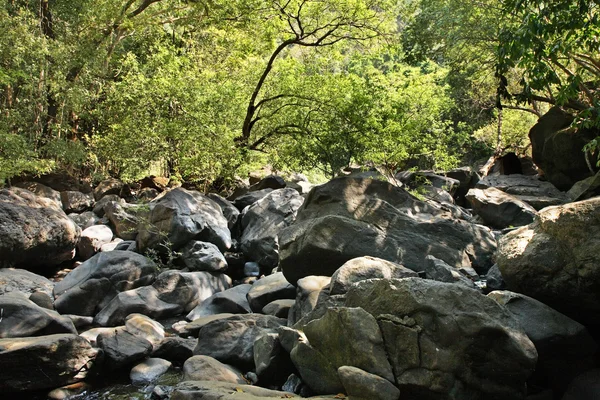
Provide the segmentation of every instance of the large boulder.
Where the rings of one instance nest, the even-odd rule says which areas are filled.
[[[277,333],[278,328],[286,325],[287,320],[258,314],[244,314],[222,319],[218,319],[208,323],[201,328],[198,335],[198,344],[194,351],[194,355],[205,355],[210,356],[220,361],[242,369],[254,369],[254,343],[262,334]]]
[[[475,214],[479,215],[488,225],[497,228],[502,228],[527,225],[533,221],[537,212],[533,207],[514,196],[508,194],[498,189],[490,187],[486,189],[472,189],[467,193],[466,198],[471,205]]]
[[[310,322],[302,329],[308,341],[298,341],[291,352],[291,358],[303,379],[316,393],[325,394],[334,394],[343,391],[343,386],[337,374],[338,367],[347,366],[353,366],[394,382],[394,375],[387,356],[382,335],[376,319],[370,314],[361,308],[352,308],[341,307],[328,309],[322,318]]]
[[[530,296],[586,325],[600,326],[600,260],[600,243],[597,238],[600,234],[600,197],[584,201],[546,208],[539,213],[536,222],[509,233],[500,240],[497,256],[498,266],[509,290]]]
[[[157,267],[150,259],[134,252],[116,250],[108,252],[99,253],[83,263],[66,275],[64,279],[56,284],[54,288],[55,304],[56,310],[63,314],[73,314],[87,316],[93,316],[107,305],[118,293],[150,284],[155,280]]]
[[[250,206],[244,211],[241,219],[242,235],[240,241],[242,251],[251,259],[268,268],[276,267],[279,261],[279,249],[277,237],[280,230],[290,225],[295,219],[297,211],[305,200],[293,189],[278,189],[270,193]]]
[[[538,361],[535,374],[532,378],[538,386],[554,388],[557,399],[565,391],[570,381],[578,375],[590,369],[595,365],[594,356],[598,347],[594,340],[584,326],[534,299],[524,295],[508,291],[493,291],[487,295],[509,310],[522,327],[535,346],[538,353]]]
[[[260,279],[253,284],[252,287],[247,294],[247,298],[251,309],[255,312],[260,312],[262,308],[272,301],[280,299],[294,299],[296,295],[296,288],[287,281],[281,272],[276,273]]]
[[[24,189],[16,188],[0,190],[0,265],[7,267],[33,268],[38,267],[51,267],[73,258],[75,254],[75,249],[81,230],[53,201],[36,195]]]
[[[352,286],[346,295],[345,306],[362,308],[376,319],[381,330],[386,352],[394,373],[395,382],[405,398],[444,399],[491,399],[496,400],[523,399],[526,391],[526,381],[536,367],[537,354],[534,346],[512,315],[502,306],[475,290],[459,285],[415,278],[399,279],[376,279],[359,282]]]
[[[27,296],[28,296],[35,292],[41,292],[51,296],[53,291],[54,283],[48,279],[42,276],[23,269],[3,268],[0,271],[0,295],[10,293],[19,292]]]
[[[510,175],[490,175],[480,180],[474,187],[480,189],[495,188],[516,197],[520,200],[529,204],[537,210],[550,206],[563,204],[569,202],[569,198],[565,193],[560,191],[553,185],[549,182],[540,180],[537,176],[524,175],[520,174],[514,174]]]
[[[138,249],[142,252],[150,248],[160,249],[161,245],[168,244],[172,250],[178,250],[192,240],[199,240],[215,244],[222,252],[230,248],[232,243],[227,220],[224,216],[220,206],[216,202],[196,191],[189,191],[182,188],[176,188],[161,195],[149,203],[150,211],[147,221],[141,221],[137,238]]]
[[[40,307],[20,294],[6,294],[0,296],[0,310],[2,310],[2,316],[0,319],[0,338],[10,338],[47,335],[63,333],[71,333],[76,334],[77,332],[72,322],[69,318],[60,315],[55,311]]]
[[[452,218],[450,214],[420,201],[404,190],[379,180],[344,177],[335,179],[323,185],[313,188],[299,212],[295,223],[279,233],[280,267],[287,279],[294,285],[300,278],[310,275],[330,276],[349,259],[364,256],[372,256],[401,264],[415,271],[423,271],[426,256],[431,254],[455,267],[472,266],[484,273],[492,265],[491,258],[496,246],[495,240],[489,228]]]
[[[107,370],[117,370],[122,368],[129,367],[147,357],[151,352],[153,348],[152,344],[147,340],[130,332],[124,327],[118,327],[118,328],[105,331],[99,334],[97,338],[97,344],[104,354],[104,368]]]
[[[27,182],[20,182],[15,184],[15,186],[28,190],[38,196],[46,198],[51,200],[55,203],[58,208],[62,208],[61,196],[60,192],[38,182]]]
[[[591,129],[576,129],[571,127],[574,118],[557,106],[552,108],[543,116],[539,120],[536,125],[531,128],[529,135],[532,146],[532,156],[535,164],[539,166],[548,180],[560,190],[567,191],[577,182],[594,175],[590,170],[582,149],[588,142],[598,136],[598,131]],[[595,157],[589,156],[590,165],[595,165],[596,161]]]
[[[193,321],[199,318],[211,315],[226,313],[239,314],[252,313],[247,297],[248,292],[252,289],[252,285],[248,284],[240,284],[229,289],[219,292],[200,302],[186,317],[188,320]]]
[[[100,249],[103,245],[111,242],[113,237],[113,232],[107,225],[94,225],[87,228],[82,231],[80,240],[77,246],[79,257],[85,260],[89,259],[95,254],[100,251]]]
[[[138,233],[138,226],[140,219],[143,219],[149,210],[144,206],[121,204],[119,202],[111,201],[106,204],[103,209],[114,229],[117,236],[125,240],[135,240]]]
[[[2,379],[0,379],[0,392],[5,393],[47,389],[53,388],[84,380],[98,353],[87,340],[74,334],[56,334],[47,336],[6,339],[0,339],[0,368],[2,372]],[[22,398],[20,394],[17,398]]]
[[[60,193],[62,206],[65,213],[79,213],[83,212],[87,210],[91,210],[94,204],[94,199],[91,194],[87,194],[77,191],[64,191]]]
[[[113,326],[121,324],[130,313],[139,313],[157,319],[175,316],[185,312],[189,312],[201,302],[216,293],[228,289],[232,283],[225,274],[212,274],[208,272],[185,272],[170,270],[160,274],[151,286],[146,286],[119,293],[95,316],[95,323],[104,326]]]

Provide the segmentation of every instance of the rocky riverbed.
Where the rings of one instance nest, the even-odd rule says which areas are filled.
[[[597,349],[600,315],[600,200],[591,189],[563,192],[535,175],[493,173],[483,179],[467,167],[441,174],[429,172],[401,173],[391,180],[359,172],[313,187],[306,181],[287,182],[276,176],[267,177],[233,198],[159,185],[152,179],[133,187],[111,178],[92,189],[82,185],[56,190],[39,182],[26,182],[0,190],[0,279],[0,392],[14,398],[149,399],[194,399],[341,398],[379,400],[418,399],[591,399],[600,397]]]

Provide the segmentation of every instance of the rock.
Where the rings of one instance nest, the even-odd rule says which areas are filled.
[[[296,288],[287,281],[281,272],[277,272],[277,273],[264,277],[255,282],[247,294],[248,302],[252,311],[256,312],[260,312],[264,306],[273,301],[280,299],[294,299],[296,295]]]
[[[274,175],[270,175],[263,178],[258,182],[250,187],[249,191],[256,191],[266,189],[274,189],[272,190],[282,189],[286,187],[286,182],[282,177]]]
[[[206,196],[218,204],[221,209],[223,214],[228,222],[228,227],[230,231],[233,231],[237,223],[240,212],[230,201],[214,193],[210,193]]]
[[[536,125],[531,128],[529,135],[532,147],[532,156],[535,163],[544,172],[544,176],[555,186],[560,190],[567,191],[577,182],[595,174],[589,171],[583,150],[585,144],[598,136],[598,131],[590,129],[580,129],[576,131],[570,127],[573,120],[572,116],[562,111],[560,107],[555,106],[539,119]],[[595,165],[597,160],[590,155],[590,164]]]
[[[141,206],[133,206],[125,204],[121,204],[114,202],[108,202],[104,207],[105,213],[115,230],[117,236],[125,240],[135,240],[138,233],[138,225],[140,221],[139,215],[145,216],[149,211]]]
[[[284,350],[281,344],[277,333],[269,333],[258,337],[254,344],[254,362],[258,379],[262,386],[269,385],[275,385],[279,387],[286,381],[287,377],[295,371],[295,369],[290,357],[289,353]]]
[[[243,272],[245,277],[256,277],[260,276],[260,266],[258,263],[254,262],[245,262]]]
[[[101,218],[105,216],[105,210],[104,208],[108,203],[115,202],[121,205],[125,204],[125,200],[120,197],[116,194],[110,194],[104,196],[99,200],[95,203],[93,210],[94,214]]]
[[[473,208],[475,214],[479,215],[488,225],[497,228],[502,228],[527,225],[533,221],[537,213],[535,209],[528,204],[511,195],[507,194],[500,190],[495,188],[488,188],[486,189],[471,189],[467,194],[466,198]]]
[[[596,268],[600,260],[600,250],[597,238],[600,233],[600,197],[584,201],[546,208],[539,213],[536,222],[530,225],[513,231],[501,238],[497,255],[497,263],[508,289],[534,298],[587,326],[600,326],[600,292],[598,288],[600,284],[600,269]]]
[[[73,384],[61,387],[53,390],[48,393],[47,397],[52,400],[67,400],[76,396],[80,395],[86,391],[91,389],[90,385],[84,382],[78,382]]]
[[[67,213],[81,213],[88,210],[91,210],[94,204],[94,200],[92,194],[85,194],[78,191],[64,191],[60,193],[63,210]]]
[[[125,326],[126,330],[135,336],[146,340],[151,343],[155,350],[165,337],[165,333],[163,325],[142,314],[129,314],[125,320]]]
[[[132,368],[130,375],[131,382],[135,385],[145,385],[154,382],[171,367],[171,362],[160,358],[150,358]]]
[[[0,383],[0,392],[4,393],[28,391],[54,388],[83,380],[86,376],[96,357],[98,351],[93,349],[88,341],[74,334],[57,334],[47,336],[20,338],[0,339],[0,367],[3,371]]]
[[[143,178],[140,183],[142,189],[146,188],[150,188],[158,191],[159,192],[163,192],[167,187],[169,183],[169,177],[156,176],[152,175]]]
[[[23,269],[3,268],[0,271],[0,295],[16,292],[19,292],[27,296],[35,292],[42,292],[51,296],[52,294],[54,283],[44,277]]]
[[[595,400],[599,398],[600,394],[600,369],[593,369],[579,376],[571,382],[566,393],[562,398],[562,400]]]
[[[197,318],[190,322],[180,326],[176,329],[180,337],[192,337],[197,338],[200,330],[202,328],[209,323],[217,320],[226,319],[235,316],[235,314],[229,313],[221,313]]]
[[[226,270],[228,266],[224,256],[215,244],[198,241],[190,241],[181,251],[182,254],[180,258],[185,266],[187,268],[191,271],[213,271],[213,272]]]
[[[366,256],[352,259],[345,263],[337,270],[332,274],[329,294],[333,295],[346,293],[349,288],[353,283],[367,279],[378,278],[394,278],[417,277],[417,273],[398,264],[378,258]]]
[[[464,198],[469,190],[469,189],[473,188],[480,178],[479,178],[478,174],[469,167],[461,167],[445,172],[444,175],[455,180],[459,181],[459,185],[454,194],[454,196],[456,203],[462,206],[466,205]]]
[[[253,204],[267,195],[274,190],[272,189],[263,189],[257,191],[249,192],[243,195],[238,197],[233,201],[233,205],[240,211],[244,210],[248,206]]]
[[[267,315],[272,315],[281,318],[287,319],[291,307],[295,304],[295,300],[289,299],[282,299],[280,300],[275,300],[265,305],[261,311],[261,313]]]
[[[600,172],[593,176],[577,182],[570,189],[567,194],[571,201],[578,201],[588,199],[592,197],[600,195]]]
[[[99,348],[103,350],[104,354],[104,368],[107,370],[117,370],[123,368],[128,367],[145,358],[152,352],[152,344],[148,341],[133,334],[127,331],[125,327],[119,327],[100,333],[97,337],[97,343]]]
[[[341,383],[337,376],[337,368],[347,365],[354,366],[392,381],[394,377],[391,366],[387,358],[383,340],[378,324],[374,317],[360,308],[350,308],[341,307],[328,309],[322,318],[310,322],[304,326],[304,332],[313,351],[319,354],[318,358],[305,359],[308,354],[298,350],[298,345],[291,351],[291,358],[303,379],[317,394],[334,394],[340,391]],[[327,360],[326,364],[318,365],[316,369],[315,363],[320,364],[318,360]],[[328,382],[327,377],[336,378]],[[317,376],[322,375],[322,379]]]
[[[0,297],[0,309],[2,314],[0,320],[0,338],[10,338],[38,336],[67,333],[77,334],[75,327],[69,318],[61,316],[57,312],[41,307],[19,294],[5,294]]]
[[[320,297],[327,295],[330,291],[329,286],[332,278],[328,277],[314,276],[309,276],[298,280],[297,285],[296,299],[294,304],[288,314],[288,324],[291,326],[297,323],[314,310],[319,302]]]
[[[211,357],[202,355],[197,355],[188,359],[183,365],[184,381],[211,381],[228,382],[238,384],[246,384],[241,371],[231,366],[224,364],[217,360]]]
[[[289,282],[294,284],[303,276],[314,275],[329,276],[349,259],[364,256],[373,256],[401,264],[414,271],[423,271],[426,255],[433,255],[456,267],[471,265],[483,273],[492,265],[490,259],[495,247],[495,240],[490,230],[481,226],[450,218],[449,214],[417,200],[407,192],[386,182],[371,179],[337,178],[324,185],[313,188],[299,212],[295,223],[279,233],[280,267]]]
[[[427,256],[427,263],[425,269],[426,278],[437,281],[451,283],[457,283],[472,288],[476,288],[476,287],[473,281],[463,274],[457,269],[450,266],[443,261],[431,256]]]
[[[64,314],[73,314],[87,316],[93,316],[107,305],[118,293],[150,284],[155,280],[156,266],[151,260],[139,254],[127,251],[116,250],[111,252],[99,253],[80,265],[68,274],[62,281],[57,283],[54,288],[55,304],[57,311]]]
[[[178,250],[191,240],[199,240],[215,244],[222,251],[229,249],[232,243],[227,221],[217,203],[196,191],[188,191],[182,188],[177,188],[164,193],[148,204],[151,210],[146,223],[140,225],[137,240],[138,249],[142,252],[149,248],[158,248],[161,243],[169,242],[173,250]]]
[[[495,265],[491,267],[486,276],[486,287],[490,290],[502,290],[506,289],[506,283],[503,278],[501,274],[497,264],[493,264]]]
[[[162,192],[152,188],[143,188],[137,193],[137,197],[140,202],[147,202],[151,201],[157,197],[160,193],[160,192]]]
[[[451,195],[453,195],[462,183],[459,180],[448,176],[439,175],[432,171],[402,171],[397,173],[394,177],[397,181],[401,182],[412,189],[416,189],[425,186],[429,186],[446,191]]]
[[[228,382],[202,381],[185,381],[178,384],[172,394],[170,400],[177,400],[213,399],[226,400],[257,400],[289,398],[300,398],[298,396],[285,392],[267,389],[256,386],[244,385]],[[313,398],[313,400],[326,400],[323,398]]]
[[[81,232],[78,226],[61,210],[57,208],[52,200],[39,197],[24,189],[16,188],[0,190],[0,265],[6,267],[23,267],[30,268],[55,266],[74,257],[76,245]]]
[[[529,338],[535,346],[538,353],[538,361],[535,373],[531,380],[545,386],[549,384],[559,394],[564,393],[570,381],[578,375],[592,368],[595,364],[594,355],[599,348],[584,326],[534,299],[524,295],[506,291],[493,291],[487,295],[507,308],[519,323]]]
[[[282,390],[286,392],[292,393],[299,394],[301,390],[303,385],[304,385],[302,381],[298,376],[294,374],[290,374],[290,375],[282,387]]]
[[[93,324],[93,319],[92,317],[80,316],[69,314],[65,314],[64,316],[70,319],[75,327],[79,329],[80,328],[87,327]]]
[[[15,184],[15,186],[29,191],[40,197],[43,197],[53,201],[58,209],[63,209],[60,192],[38,182],[20,182]]]
[[[188,339],[179,337],[165,337],[155,348],[152,354],[153,357],[163,358],[179,364],[183,364],[188,359],[193,356],[193,351],[197,343],[197,340],[193,338]]]
[[[223,274],[215,275],[208,272],[185,272],[170,270],[160,274],[152,285],[130,290],[120,293],[95,316],[95,323],[104,326],[113,326],[121,324],[130,313],[139,313],[157,319],[175,316],[191,310],[203,300],[218,292],[225,290],[231,285],[229,278]]]
[[[241,284],[215,294],[204,300],[189,313],[186,317],[189,320],[193,321],[202,317],[217,314],[225,313],[240,314],[251,313],[252,311],[248,302],[247,295],[252,287],[250,284]]]
[[[343,366],[338,368],[338,375],[346,392],[351,399],[378,400],[398,400],[400,397],[400,390],[389,381],[377,375],[371,374],[358,368],[350,366]]]
[[[485,189],[493,187],[513,196],[539,210],[549,206],[563,204],[569,202],[569,198],[565,193],[560,191],[553,185],[549,182],[539,180],[538,176],[529,176],[517,174],[511,175],[491,175],[484,178],[474,186],[479,189]]]
[[[108,227],[104,225],[94,225],[82,231],[80,240],[77,246],[79,256],[84,260],[91,258],[95,254],[100,251],[100,249],[103,245],[111,242],[113,235],[112,230]]]
[[[118,180],[113,178],[109,178],[99,183],[94,190],[93,193],[95,200],[98,201],[104,197],[104,196],[113,194],[116,195],[120,195],[125,185],[124,183]]]
[[[248,207],[243,213],[241,219],[242,235],[240,239],[241,248],[245,255],[251,259],[268,268],[275,268],[279,261],[279,249],[277,236],[280,231],[291,224],[295,219],[297,211],[302,204],[304,200],[295,189],[279,189],[271,192]]]
[[[111,242],[103,244],[100,248],[100,252],[106,252],[116,250],[123,241],[123,240],[119,238],[114,238]]]
[[[400,279],[376,279],[359,282],[352,286],[346,295],[346,307],[360,307],[377,319],[382,333],[387,355],[393,368],[395,381],[404,397],[408,398],[465,399],[521,399],[525,396],[526,381],[536,367],[537,354],[534,346],[509,312],[490,298],[464,286],[415,278]]]
[[[80,336],[90,342],[93,347],[98,347],[97,343],[97,339],[98,337],[101,333],[110,332],[114,331],[114,328],[107,328],[102,327],[98,328],[92,328],[85,331],[80,334]]]
[[[97,224],[100,222],[100,218],[98,218],[94,212],[90,211],[86,211],[80,214],[74,213],[68,214],[68,216],[76,225],[80,227],[81,231]]]
[[[77,190],[84,193],[91,193],[91,188],[89,184],[78,179],[66,173],[63,172],[59,173],[51,173],[39,176],[37,176],[33,179],[28,180],[38,182],[51,188],[56,191],[61,192],[67,190]]]
[[[30,295],[28,299],[32,302],[40,307],[50,310],[54,311],[53,299],[47,294],[43,292],[37,291]]]
[[[125,251],[136,252],[137,248],[137,245],[135,241],[127,240],[125,240],[118,243],[114,250],[121,250]]]
[[[257,314],[246,314],[244,315],[237,315],[229,318],[212,321],[201,328],[198,335],[198,344],[193,353],[197,355],[208,355],[224,363],[230,364],[243,369],[254,369],[254,343],[259,336],[269,333],[276,333],[278,328],[286,324],[286,320],[274,317]]]

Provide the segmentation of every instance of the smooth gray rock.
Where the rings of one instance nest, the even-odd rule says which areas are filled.
[[[272,315],[281,318],[287,319],[291,307],[295,304],[295,300],[289,299],[282,299],[280,300],[275,300],[267,304],[261,311],[261,313],[267,315]]]
[[[152,352],[152,343],[127,331],[125,327],[119,327],[100,333],[97,337],[97,346],[104,351],[104,368],[107,370],[116,370],[130,366],[147,357]]]
[[[379,258],[366,256],[355,258],[346,262],[337,270],[332,274],[329,294],[333,295],[346,293],[349,288],[353,283],[367,279],[378,278],[394,278],[417,277],[417,273],[398,264],[385,260]]]
[[[479,189],[486,189],[492,187],[500,190],[517,198],[522,201],[526,202],[537,210],[550,206],[563,204],[569,202],[569,197],[563,192],[562,192],[549,182],[539,180],[538,176],[531,176],[519,174],[512,174],[510,175],[490,175],[477,182],[475,187]]]
[[[164,318],[178,315],[191,310],[204,300],[216,293],[225,290],[230,287],[231,281],[229,277],[223,274],[214,274],[207,272],[183,272],[175,270],[169,270],[160,274],[152,285],[138,288],[119,293],[95,316],[95,323],[104,326],[113,326],[121,324],[130,313],[140,313],[155,319]]]
[[[474,282],[465,275],[463,274],[457,269],[450,266],[443,261],[431,256],[427,256],[427,262],[425,268],[426,278],[442,282],[461,284],[471,288],[476,288]]]
[[[54,288],[55,307],[58,312],[65,314],[73,314],[85,316],[93,316],[107,305],[118,293],[150,284],[156,279],[157,266],[149,259],[135,252],[115,250],[111,252],[99,253],[83,263],[66,275],[64,279],[56,284]]]
[[[68,217],[78,226],[83,230],[90,227],[100,223],[101,219],[98,217],[91,211],[86,211],[80,214],[72,213],[68,214]]]
[[[492,265],[491,258],[496,246],[495,239],[489,229],[458,219],[453,219],[450,212],[441,210],[418,200],[402,189],[383,181],[345,177],[334,179],[326,184],[313,188],[298,213],[295,223],[279,233],[280,267],[287,279],[294,285],[302,277],[312,275],[330,276],[349,259],[364,256],[372,256],[401,264],[414,271],[423,271],[426,255],[433,255],[456,267],[471,265],[477,270],[485,272]]]
[[[296,295],[296,288],[287,281],[282,272],[278,272],[262,278],[256,281],[252,286],[247,295],[248,302],[253,312],[260,312],[264,306],[275,300],[284,299],[294,299]]]
[[[47,336],[20,338],[0,339],[0,367],[2,371],[2,379],[0,379],[0,391],[5,395],[12,392],[19,392],[54,388],[83,380],[92,366],[97,355],[98,351],[92,348],[88,341],[74,334],[56,334]],[[17,397],[22,399],[23,393],[18,393]]]
[[[561,206],[548,207],[540,212],[535,223],[511,232],[501,238],[497,254],[497,263],[508,289],[534,298],[587,326],[600,326],[600,269],[596,267],[600,261],[600,243],[597,239],[600,234],[600,197]]]
[[[185,318],[192,321],[205,316],[224,313],[243,314],[252,312],[246,296],[252,287],[250,284],[241,284],[215,294],[204,300],[193,309]]]
[[[54,283],[42,276],[23,269],[3,268],[0,271],[0,295],[17,292],[19,292],[27,296],[35,292],[42,292],[51,296],[53,291]]]
[[[360,307],[377,319],[382,333],[387,355],[393,368],[395,381],[404,397],[451,399],[483,398],[497,400],[524,399],[527,380],[536,367],[537,353],[533,344],[509,311],[490,298],[473,289],[458,285],[417,278],[399,279],[376,279],[359,282],[351,287],[346,296],[346,307]]]
[[[233,201],[233,205],[240,211],[242,211],[248,206],[253,204],[274,190],[270,189],[265,189],[260,190],[256,191],[250,192],[238,197]]]
[[[502,228],[520,226],[526,225],[532,222],[537,214],[536,210],[531,206],[515,197],[495,188],[489,188],[485,189],[471,189],[467,194],[466,199],[471,205],[475,214],[479,216],[489,225],[496,228]]]
[[[578,201],[588,199],[600,195],[600,171],[593,176],[577,182],[571,188],[568,192],[567,195],[571,201]]]
[[[136,239],[139,251],[144,251],[148,248],[160,250],[160,245],[168,242],[173,250],[178,250],[191,240],[199,240],[215,244],[221,251],[225,251],[231,247],[232,243],[227,219],[223,215],[221,208],[216,202],[196,191],[189,191],[182,188],[178,188],[165,192],[149,203],[150,211],[147,221],[140,222],[139,233]]]
[[[304,200],[295,189],[279,189],[271,192],[248,207],[242,214],[241,220],[242,234],[240,240],[241,250],[249,258],[268,268],[275,268],[279,261],[278,234],[282,229],[290,225],[295,219],[297,211],[302,204]]]
[[[177,331],[180,337],[192,337],[197,338],[199,333],[200,329],[209,323],[216,320],[225,319],[235,316],[237,314],[227,313],[222,313],[200,317],[190,322],[177,327]]]
[[[85,194],[81,192],[77,191],[64,191],[60,193],[63,210],[67,213],[81,213],[85,211],[91,210],[94,204],[94,197],[90,194]]]
[[[110,243],[113,237],[113,232],[108,226],[102,225],[95,225],[83,230],[79,241],[77,245],[78,254],[84,261],[90,258],[95,254],[100,251],[100,248],[105,244]]]
[[[219,250],[217,246],[211,243],[196,241],[190,241],[181,251],[182,254],[180,258],[186,268],[191,271],[210,271],[214,272],[226,270],[228,267],[225,257]]]
[[[0,309],[1,313],[0,322],[0,338],[12,338],[38,336],[68,333],[73,334],[77,334],[75,327],[70,319],[60,315],[56,312],[39,306],[28,299],[19,293],[13,294],[0,295]]]
[[[241,371],[229,365],[224,364],[212,357],[201,355],[197,355],[187,359],[183,366],[184,380],[189,381],[212,381],[227,382],[239,384],[246,384]]]
[[[93,209],[94,214],[101,218],[104,217],[105,213],[104,207],[111,202],[115,202],[121,204],[125,204],[125,200],[116,194],[109,194],[111,195],[106,195],[96,202]]]
[[[228,222],[228,227],[230,231],[233,231],[237,223],[240,212],[230,201],[214,193],[210,193],[206,196],[218,204]]]
[[[332,277],[314,276],[308,276],[297,281],[297,287],[295,302],[288,315],[288,324],[291,326],[295,324],[310,313],[317,307],[320,297],[327,295],[329,292],[329,287]]]
[[[183,338],[175,336],[176,337],[166,337],[156,346],[152,354],[153,357],[163,358],[176,363],[182,364],[188,359],[193,356],[193,351],[197,343],[197,340],[193,338]]]
[[[494,264],[490,269],[486,275],[486,285],[488,290],[506,290],[506,284],[499,269],[497,264]]]
[[[167,372],[171,365],[170,361],[158,358],[150,358],[134,366],[130,372],[130,379],[134,385],[145,385],[154,382],[160,378],[160,376]]]
[[[213,321],[201,327],[198,336],[198,344],[194,351],[195,355],[208,355],[224,363],[230,364],[242,369],[254,369],[254,343],[259,336],[269,333],[276,333],[278,328],[285,325],[287,321],[276,317],[257,314],[246,314]]]
[[[100,252],[106,252],[115,250],[119,248],[120,243],[124,242],[123,241],[123,240],[119,238],[114,238],[111,242],[104,244],[100,247]]]
[[[295,369],[290,357],[289,353],[285,351],[280,342],[279,333],[269,333],[258,337],[254,344],[254,361],[259,382],[263,385],[275,385],[279,387],[284,384],[288,376],[293,373]]]
[[[57,208],[53,201],[36,195],[24,189],[16,188],[0,189],[0,266],[29,268],[42,267],[52,267],[73,258],[75,254],[75,249],[81,230],[62,210]]]
[[[158,322],[153,320],[145,315],[136,313],[128,315],[124,321],[126,330],[135,336],[146,340],[151,343],[155,350],[165,337],[165,333],[164,326]]]
[[[371,374],[358,368],[350,366],[343,366],[338,368],[338,375],[346,392],[351,399],[364,400],[398,400],[400,397],[400,390],[389,381],[377,375]]]

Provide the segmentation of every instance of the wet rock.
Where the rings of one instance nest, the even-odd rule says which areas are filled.
[[[160,358],[150,358],[132,368],[130,375],[131,382],[135,385],[144,385],[157,381],[171,366],[171,362]]]

